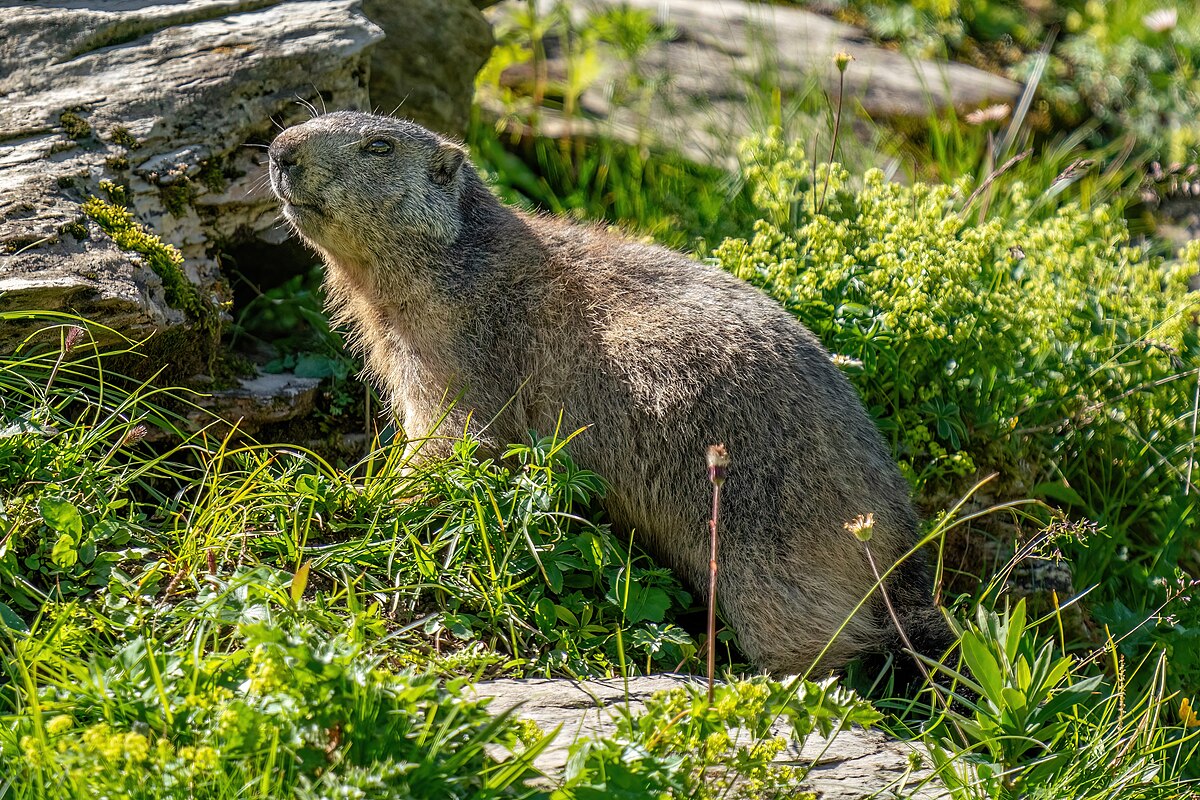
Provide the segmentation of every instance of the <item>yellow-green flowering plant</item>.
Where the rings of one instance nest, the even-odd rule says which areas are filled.
[[[1173,263],[1149,256],[1133,243],[1124,220],[1111,207],[1068,203],[1047,213],[1020,183],[1008,187],[1004,213],[978,222],[963,211],[970,185],[897,184],[873,169],[853,188],[848,173],[837,164],[818,166],[814,184],[805,178],[813,172],[799,146],[784,144],[776,131],[743,146],[744,176],[762,217],[749,237],[725,240],[713,254],[727,269],[764,289],[795,314],[844,360],[917,486],[988,467],[1006,470],[1004,478],[1022,492],[1058,476],[1063,459],[1084,456],[1100,434],[1107,448],[1140,449],[1147,440],[1160,440],[1168,470],[1181,470],[1187,457],[1177,449],[1190,440],[1190,429],[1180,418],[1190,404],[1191,390],[1180,377],[1196,362],[1195,318],[1200,302],[1188,289],[1187,278],[1199,270],[1200,244],[1189,245]],[[825,184],[827,172],[833,193],[819,211],[814,208],[814,187]]]

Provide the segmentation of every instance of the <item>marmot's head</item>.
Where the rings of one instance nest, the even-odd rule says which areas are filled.
[[[290,224],[308,241],[337,260],[354,262],[380,255],[380,247],[398,248],[448,244],[457,237],[461,227],[459,201],[463,191],[465,151],[457,144],[411,122],[357,112],[337,112],[322,115],[280,133],[269,148],[271,185]]]

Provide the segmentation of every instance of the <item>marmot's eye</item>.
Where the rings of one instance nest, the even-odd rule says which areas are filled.
[[[390,141],[383,139],[377,139],[371,141],[366,148],[368,152],[377,155],[387,155],[393,152],[394,146]]]

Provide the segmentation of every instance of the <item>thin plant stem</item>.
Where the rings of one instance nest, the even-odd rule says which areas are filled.
[[[547,77],[546,72],[546,58],[540,25],[540,13],[536,0],[526,0],[527,11],[531,44],[531,55],[534,82],[532,104],[529,121],[532,136],[536,136],[539,128],[539,112],[542,107],[545,94]]]
[[[718,526],[721,488],[725,480],[729,459],[727,451],[723,444],[709,446],[707,457],[709,478],[714,488],[712,510],[709,523],[710,540],[709,585],[707,631],[707,651],[708,705],[712,705],[714,701],[715,687],[716,600],[718,562],[717,558],[718,536]]]
[[[838,101],[836,106],[833,132],[832,132],[830,153],[827,164],[827,172],[820,199],[820,203],[816,209],[816,213],[820,214],[823,208],[831,178],[832,168],[836,152],[836,147],[838,141],[844,96],[844,68],[839,68],[839,86]]]
[[[912,659],[923,676],[930,690],[930,694],[940,700],[946,717],[961,737],[963,733],[952,712],[948,698],[942,695],[916,649],[909,639],[891,601],[885,584],[875,562],[868,543],[863,540],[863,546],[873,573],[876,577],[878,585],[888,613]]]
[[[48,402],[50,391],[59,372],[67,356],[86,331],[80,326],[71,326],[65,332],[57,359],[52,369],[44,390]]]
[[[917,655],[917,651],[910,641],[890,600],[886,586],[881,577],[868,544],[864,542],[863,546],[873,573],[879,583],[881,594],[888,612],[901,638],[926,681],[932,685],[932,678],[925,666]]]
[[[708,704],[712,704],[714,700],[716,615],[715,616],[717,586],[716,582],[718,566],[717,558],[718,522],[721,486],[717,483],[714,487],[712,515],[709,523],[710,531],[709,591],[708,606],[707,628],[708,640],[707,665],[708,691]]]
[[[1185,491],[1185,496],[1189,495],[1192,482],[1192,474],[1195,458],[1197,427],[1197,417],[1200,410],[1200,367],[1196,372],[1196,385],[1193,404],[1191,424],[1191,436],[1189,446],[1189,453],[1186,472]]]

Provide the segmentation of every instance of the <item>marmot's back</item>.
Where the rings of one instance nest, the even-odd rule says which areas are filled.
[[[410,437],[425,437],[439,419],[451,438],[467,427],[495,451],[535,430],[552,431],[563,413],[569,428],[589,427],[571,447],[577,462],[600,473],[611,487],[605,503],[616,526],[635,530],[645,546],[703,594],[708,560],[706,522],[711,494],[704,467],[706,447],[724,441],[734,461],[723,494],[718,600],[749,657],[763,669],[787,673],[806,669],[876,581],[863,550],[842,525],[869,512],[876,520],[872,549],[884,570],[913,545],[917,531],[905,484],[855,392],[812,334],[766,296],[714,266],[694,262],[676,253],[544,216],[529,216],[500,205],[466,164],[462,148],[410,123],[362,114],[338,112],[283,132],[271,147],[272,181],[290,223],[327,260],[330,302],[337,319],[349,326],[373,376]],[[835,667],[857,654],[896,646],[895,632],[876,596],[848,624],[823,663]],[[937,640],[941,635],[920,564],[914,560],[891,581],[892,600],[918,627],[916,639]],[[435,439],[424,443],[418,457],[444,452],[449,446]]]
[[[561,402],[571,427],[592,426],[574,447],[578,459],[610,480],[609,512],[622,524],[636,528],[647,547],[696,587],[705,586],[708,558],[706,523],[711,493],[702,458],[709,444],[725,442],[734,461],[724,490],[718,597],[754,663],[775,671],[796,671],[808,665],[876,581],[860,545],[843,524],[871,512],[876,522],[872,544],[876,558],[890,566],[915,542],[916,520],[908,500],[908,489],[855,391],[814,336],[762,292],[713,266],[693,261],[673,252],[590,232],[555,255],[564,276],[561,299],[578,310],[572,323],[585,333],[567,363],[591,368],[564,381]],[[879,603],[868,603],[831,652],[830,663],[894,644],[892,627]]]

